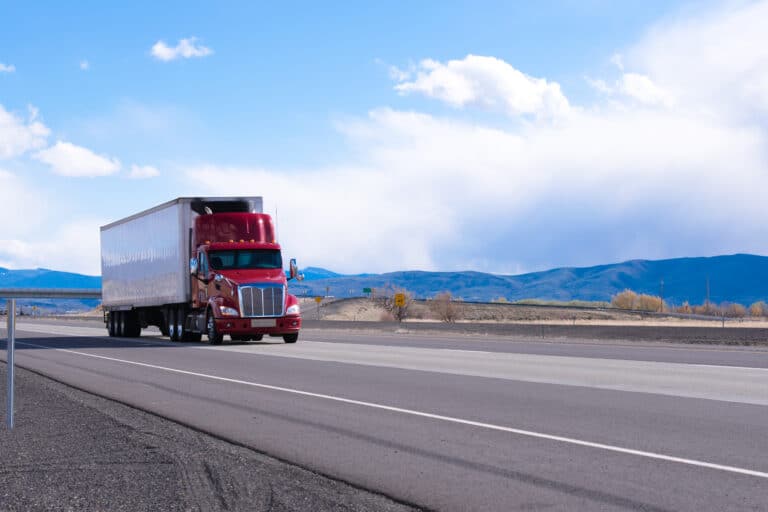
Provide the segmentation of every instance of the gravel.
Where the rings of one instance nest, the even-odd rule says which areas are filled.
[[[323,476],[243,447],[237,446],[178,424],[118,403],[86,393],[17,367],[15,427],[11,432],[5,428],[6,365],[0,364],[2,402],[0,444],[0,511],[32,511],[36,510],[183,511],[239,510],[258,511],[402,511],[415,509],[387,498]]]

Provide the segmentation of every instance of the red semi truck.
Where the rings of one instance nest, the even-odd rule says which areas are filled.
[[[173,341],[200,341],[204,333],[212,344],[220,344],[225,334],[238,341],[259,340],[265,335],[282,337],[286,343],[296,343],[301,326],[300,308],[296,297],[288,293],[287,280],[299,277],[296,262],[291,259],[289,278],[285,276],[280,246],[277,242],[274,224],[270,216],[262,213],[262,197],[215,198],[179,198],[102,227],[101,232],[102,299],[105,323],[110,336],[137,337],[148,325],[155,325]]]

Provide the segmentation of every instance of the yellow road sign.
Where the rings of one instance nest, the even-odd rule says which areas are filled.
[[[399,293],[395,294],[394,299],[395,306],[400,307],[404,307],[406,302],[406,297],[404,293]]]
[[[320,296],[316,296],[314,300],[315,300],[315,302],[319,304],[320,303],[322,302],[323,298]]]

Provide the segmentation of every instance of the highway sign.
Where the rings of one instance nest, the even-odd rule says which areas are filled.
[[[396,293],[394,297],[394,300],[395,306],[400,307],[404,307],[406,302],[406,298],[404,293]]]
[[[371,288],[369,287],[365,287],[367,288],[363,288],[363,293],[366,294],[371,294],[372,292]]]

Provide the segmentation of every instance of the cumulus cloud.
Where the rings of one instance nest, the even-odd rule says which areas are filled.
[[[35,153],[34,158],[51,166],[55,173],[63,176],[76,177],[91,177],[111,175],[119,171],[120,163],[118,159],[96,154],[92,150],[59,140],[55,145]]]
[[[391,71],[390,75],[400,81],[394,88],[401,94],[419,93],[445,102],[454,107],[473,105],[504,111],[510,116],[531,115],[546,117],[561,117],[569,112],[569,102],[563,94],[558,83],[528,76],[501,59],[485,56],[468,55],[463,59],[442,63],[429,59],[422,60],[415,73],[397,70]]]
[[[100,265],[100,251],[99,226],[106,223],[100,220],[83,219],[72,222],[68,222],[52,232],[47,232],[45,236],[35,240],[25,240],[17,238],[0,239],[0,266],[15,268],[34,268],[39,267],[60,269],[90,275],[97,275],[101,274]]]
[[[640,41],[625,52],[625,66],[647,76],[662,88],[672,93],[681,104],[694,108],[703,108],[726,118],[753,118],[755,113],[768,114],[768,34],[765,29],[768,12],[768,1],[751,2],[726,2],[715,8],[701,11],[692,18],[666,20],[653,27]]]
[[[637,258],[658,258],[743,252],[768,253],[768,225],[758,221],[768,216],[768,128],[768,108],[763,108],[761,87],[768,72],[768,35],[755,20],[768,18],[768,4],[728,4],[728,8],[658,25],[613,61],[618,75],[592,79],[606,95],[593,105],[572,105],[557,123],[524,123],[492,128],[479,122],[383,108],[372,110],[367,117],[343,121],[339,126],[348,139],[349,151],[358,156],[354,164],[318,169],[297,169],[289,173],[265,168],[232,168],[210,165],[187,168],[188,183],[199,184],[188,193],[259,194],[280,211],[281,239],[287,251],[311,263],[350,272],[395,270],[404,268],[447,269],[469,268],[497,272],[541,269],[558,265],[586,265]],[[532,99],[554,81],[531,79],[502,60],[481,58],[483,66],[475,66],[475,57],[444,63],[424,61],[415,69],[393,73],[401,93],[418,93],[455,106],[501,107],[510,114],[540,115],[542,102],[512,102],[510,90],[531,92]],[[718,53],[715,42],[724,44],[736,63]],[[571,105],[566,98],[554,104]]]
[[[159,176],[160,173],[158,169],[152,166],[138,166],[140,165],[132,165],[130,170],[129,177],[133,179],[144,179]]]
[[[763,197],[768,178],[760,169],[763,147],[760,131],[746,127],[737,129],[659,110],[625,110],[576,113],[559,126],[530,126],[518,133],[416,113],[383,109],[343,126],[353,147],[366,155],[359,166],[294,171],[290,176],[266,169],[228,168],[209,165],[188,169],[189,181],[201,184],[193,193],[258,194],[280,208],[281,239],[286,247],[310,255],[312,263],[349,271],[385,271],[405,268],[438,269],[472,268],[497,272],[507,269],[532,269],[562,264],[590,264],[630,258],[712,253],[714,236],[718,239],[715,252],[764,251],[768,248],[768,228],[740,219],[763,218],[768,212]]]
[[[39,226],[47,213],[45,193],[32,184],[26,182],[14,174],[6,170],[0,169],[0,200],[3,210],[2,232],[4,236],[19,236],[28,234],[30,230]],[[36,207],[30,208],[30,204]]]
[[[213,53],[211,49],[205,46],[196,43],[196,37],[181,39],[175,47],[169,47],[165,42],[161,40],[157,42],[152,46],[151,51],[152,56],[159,60],[166,62],[181,58],[205,57]]]
[[[0,62],[0,73],[11,73],[15,72],[16,69],[14,65],[7,65],[3,63]]]
[[[44,146],[50,131],[43,123],[37,120],[37,109],[29,107],[29,115],[26,120],[8,111],[0,104],[0,160],[16,157],[30,151]]]

